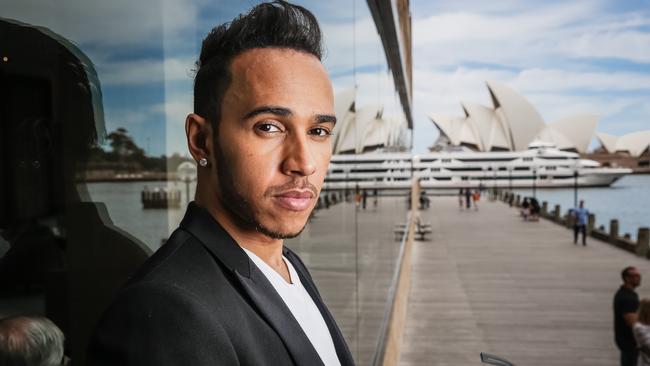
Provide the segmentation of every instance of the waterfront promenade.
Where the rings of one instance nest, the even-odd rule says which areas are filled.
[[[401,353],[400,365],[480,365],[480,351],[498,355],[518,365],[614,365],[618,363],[618,352],[613,341],[612,297],[621,283],[620,272],[627,265],[637,266],[646,281],[650,281],[650,261],[591,238],[586,247],[573,245],[572,231],[543,219],[538,222],[523,222],[516,210],[501,202],[487,202],[481,199],[479,210],[459,210],[457,197],[432,198],[430,210],[421,211],[422,220],[431,223],[433,230],[432,241],[414,243],[410,294],[408,299],[407,318]],[[650,287],[643,284],[636,290],[641,297],[650,295]]]

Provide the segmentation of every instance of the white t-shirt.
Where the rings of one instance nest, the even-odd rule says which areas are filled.
[[[284,278],[265,262],[252,252],[244,248],[242,248],[250,258],[262,272],[275,289],[289,309],[316,350],[324,364],[328,366],[340,366],[340,362],[336,353],[332,338],[328,328],[318,308],[309,294],[303,286],[297,273],[289,260],[287,260],[283,255],[283,259],[288,268],[292,283],[287,283]]]

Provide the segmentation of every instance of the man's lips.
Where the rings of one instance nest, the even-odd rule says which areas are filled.
[[[311,206],[311,202],[315,195],[312,191],[308,190],[306,191],[292,190],[277,194],[273,196],[278,203],[278,204],[287,209],[293,211],[303,211],[307,209]]]

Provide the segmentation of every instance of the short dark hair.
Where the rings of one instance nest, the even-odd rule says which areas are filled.
[[[624,268],[622,272],[621,271],[621,276],[624,282],[629,276],[629,272],[637,267],[632,266],[629,266],[625,268]]]
[[[230,64],[234,57],[248,50],[258,48],[286,48],[309,53],[321,60],[322,54],[322,38],[320,28],[314,15],[302,6],[290,4],[282,0],[278,0],[270,3],[263,3],[254,7],[246,14],[241,14],[232,21],[213,28],[203,41],[200,57],[196,64],[196,72],[194,84],[194,112],[208,120],[212,125],[215,131],[219,121],[221,112],[221,105],[224,94],[231,81]]]

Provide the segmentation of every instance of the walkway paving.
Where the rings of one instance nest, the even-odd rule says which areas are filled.
[[[319,211],[300,236],[285,242],[289,247],[298,252],[310,271],[324,300],[337,321],[358,365],[370,365],[375,352],[388,298],[388,291],[393,274],[399,250],[399,243],[395,241],[393,229],[396,223],[405,222],[407,214],[405,197],[381,197],[376,208],[369,196],[366,210],[357,209],[354,203],[346,202]]]
[[[636,265],[643,275],[650,276],[650,262],[591,238],[586,247],[572,245],[571,231],[547,221],[523,222],[515,210],[499,202],[481,202],[479,211],[459,210],[457,198],[432,198],[432,208],[421,213],[422,219],[432,224],[433,236],[431,242],[416,242],[413,250],[413,273],[401,359],[401,365],[480,365],[479,353],[483,351],[501,356],[518,365],[617,365],[618,352],[613,342],[612,298],[620,283],[619,272],[627,265]],[[640,296],[650,296],[649,285],[636,289]]]

